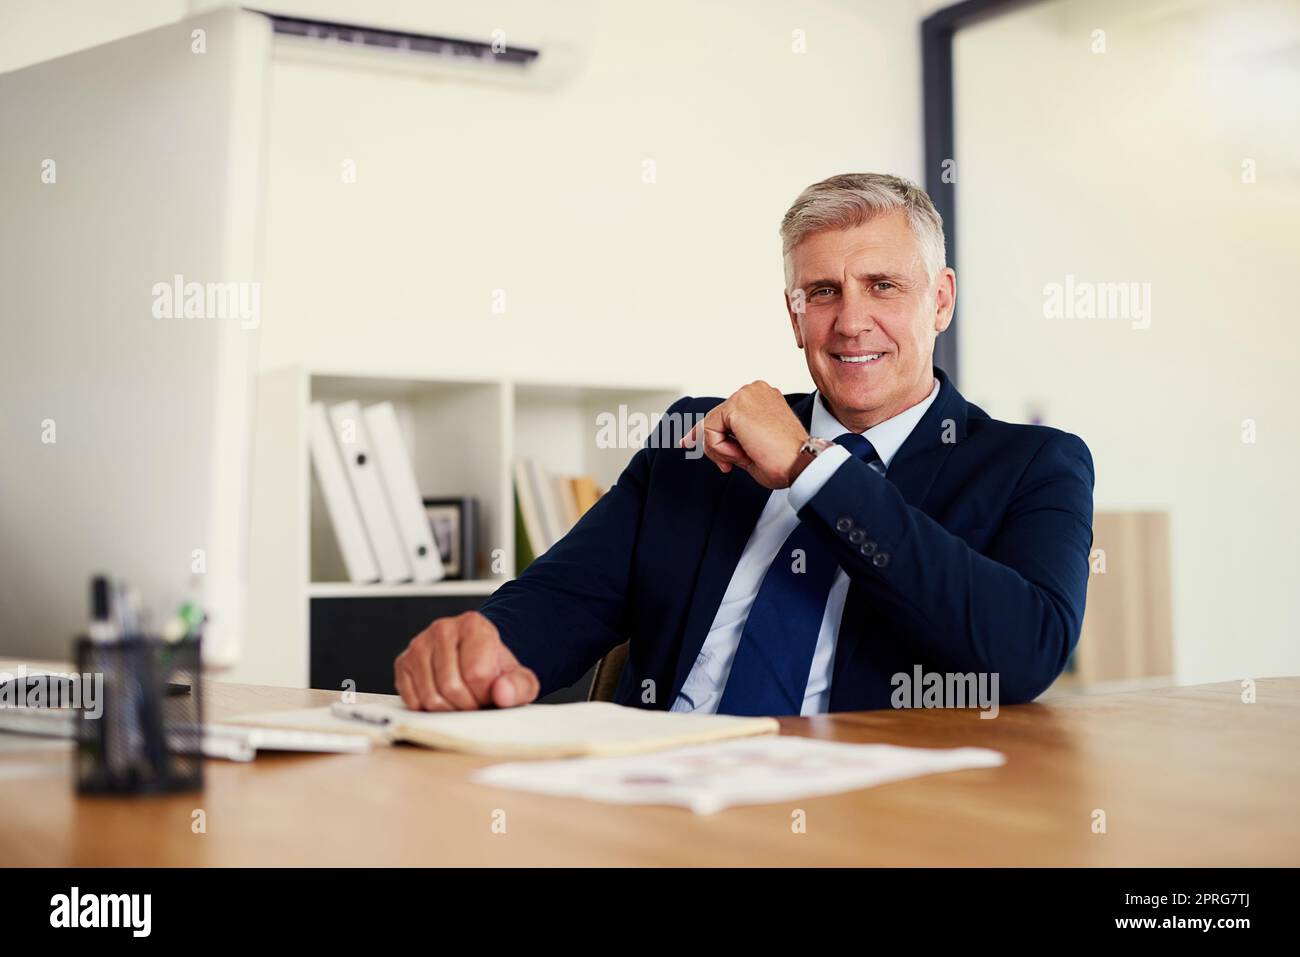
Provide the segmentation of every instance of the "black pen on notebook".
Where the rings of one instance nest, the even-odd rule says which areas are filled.
[[[347,704],[343,702],[335,702],[330,707],[331,714],[335,717],[378,725],[387,725],[392,723],[392,718],[388,715],[372,713],[365,710],[363,706]]]

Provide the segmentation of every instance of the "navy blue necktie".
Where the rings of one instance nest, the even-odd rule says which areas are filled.
[[[717,713],[741,715],[797,715],[801,712],[815,648],[829,593],[838,567],[835,557],[808,522],[800,522],[778,551],[762,581],[747,618]],[[834,440],[868,464],[879,458],[869,440],[856,433],[846,433]]]

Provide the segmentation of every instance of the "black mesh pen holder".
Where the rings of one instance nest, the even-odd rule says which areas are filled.
[[[99,700],[91,707],[84,697],[77,721],[76,778],[79,794],[147,794],[196,790],[203,787],[201,672],[200,638],[171,642],[148,636],[133,636],[109,641],[80,638],[77,643],[77,664],[83,681],[101,682]],[[188,693],[168,693],[183,685],[189,685]]]

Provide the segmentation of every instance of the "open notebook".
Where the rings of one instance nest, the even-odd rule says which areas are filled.
[[[680,713],[639,709],[599,701],[555,705],[535,704],[521,707],[462,712],[413,712],[400,705],[338,703],[330,707],[247,715],[226,722],[266,727],[368,734],[377,740],[407,742],[431,748],[498,757],[541,758],[624,755],[734,738],[778,733],[780,724],[773,718]]]

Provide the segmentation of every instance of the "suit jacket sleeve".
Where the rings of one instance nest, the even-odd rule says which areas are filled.
[[[906,501],[892,484],[855,457],[845,461],[799,512],[802,521],[814,522],[833,545],[842,567],[888,620],[911,639],[924,659],[952,672],[998,673],[1000,699],[1007,704],[1031,700],[1047,688],[1064,668],[1079,635],[1084,610],[1092,535],[1093,462],[1086,446],[1077,436],[1054,432],[1037,451],[1017,483],[1001,522],[987,548],[981,553]],[[864,542],[851,543],[846,518],[876,546],[864,555]]]
[[[541,687],[539,697],[574,684],[601,657],[627,639],[624,616],[648,482],[656,455],[672,449],[683,431],[673,424],[684,420],[683,412],[692,399],[685,397],[675,402],[611,489],[596,502],[561,540],[533,561],[520,576],[499,588],[479,610],[497,627],[502,638],[521,663],[537,672]]]

